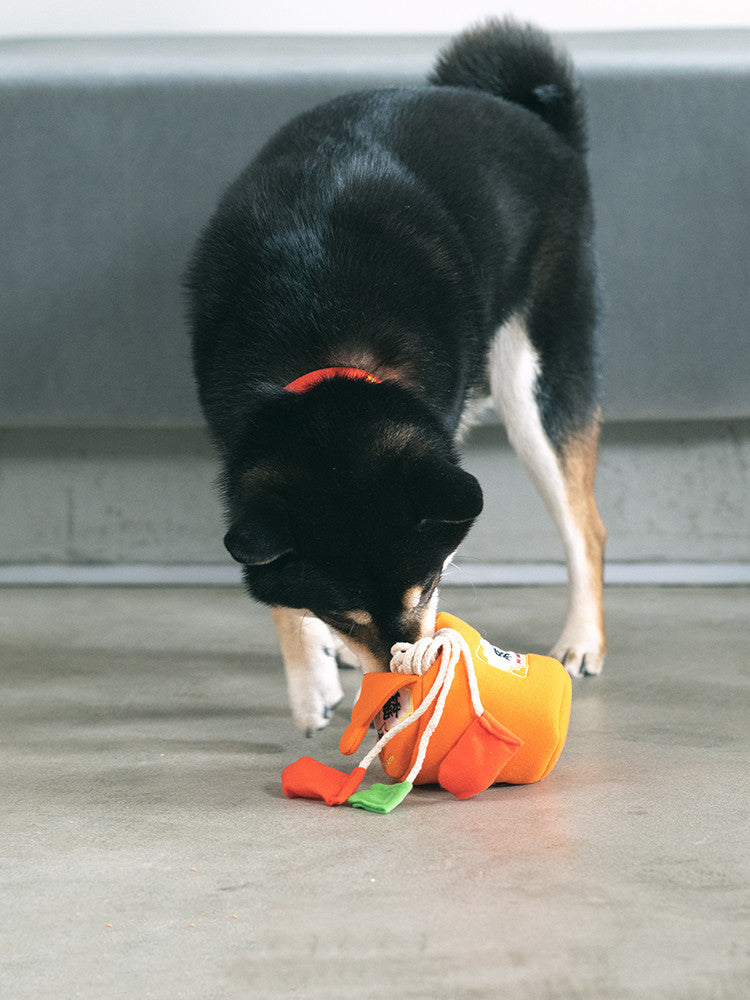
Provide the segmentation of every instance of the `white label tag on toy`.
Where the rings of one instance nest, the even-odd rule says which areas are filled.
[[[412,692],[409,687],[398,691],[388,699],[374,719],[374,725],[380,738],[402,719],[412,715],[414,710]]]
[[[528,659],[526,655],[500,649],[485,639],[481,639],[477,653],[491,666],[513,674],[520,677],[526,677],[528,670]]]

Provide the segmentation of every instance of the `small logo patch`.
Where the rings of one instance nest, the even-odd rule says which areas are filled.
[[[525,678],[528,673],[528,659],[526,655],[500,649],[485,639],[481,639],[479,646],[475,655],[484,660],[488,665],[512,674],[520,678]]]

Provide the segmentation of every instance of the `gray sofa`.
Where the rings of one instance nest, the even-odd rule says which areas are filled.
[[[0,44],[0,232],[0,427],[189,427],[200,423],[190,376],[179,278],[191,245],[222,189],[281,122],[295,113],[348,89],[419,83],[443,38],[260,38],[220,38],[5,41]],[[750,224],[750,31],[572,36],[567,39],[583,79],[590,107],[591,157],[606,308],[602,337],[605,378],[605,416],[612,421],[750,417]]]

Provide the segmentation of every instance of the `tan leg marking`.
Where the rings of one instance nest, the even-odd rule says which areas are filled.
[[[561,465],[568,510],[583,548],[570,564],[571,606],[571,617],[578,616],[579,621],[571,623],[574,630],[591,635],[597,633],[600,640],[586,650],[577,650],[574,635],[566,628],[554,652],[562,658],[578,661],[578,672],[590,674],[600,672],[606,650],[602,595],[603,583],[603,565],[606,531],[597,511],[594,492],[600,425],[600,417],[597,413],[591,426],[568,443],[563,452]]]

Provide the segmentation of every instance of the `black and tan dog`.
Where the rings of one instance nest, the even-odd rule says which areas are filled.
[[[554,652],[573,675],[600,671],[605,650],[601,598],[604,533],[593,498],[599,419],[594,351],[596,294],[582,101],[566,59],[540,31],[506,22],[492,22],[460,37],[442,54],[427,86],[357,93],[341,97],[296,118],[273,137],[223,198],[200,240],[188,276],[195,370],[203,408],[221,455],[229,528],[224,543],[241,564],[249,593],[275,610],[295,720],[306,733],[324,726],[341,694],[330,629],[371,669],[386,669],[392,644],[431,633],[441,570],[483,508],[480,485],[458,463],[456,442],[479,398],[490,394],[511,440],[563,535],[569,564],[570,610]]]

